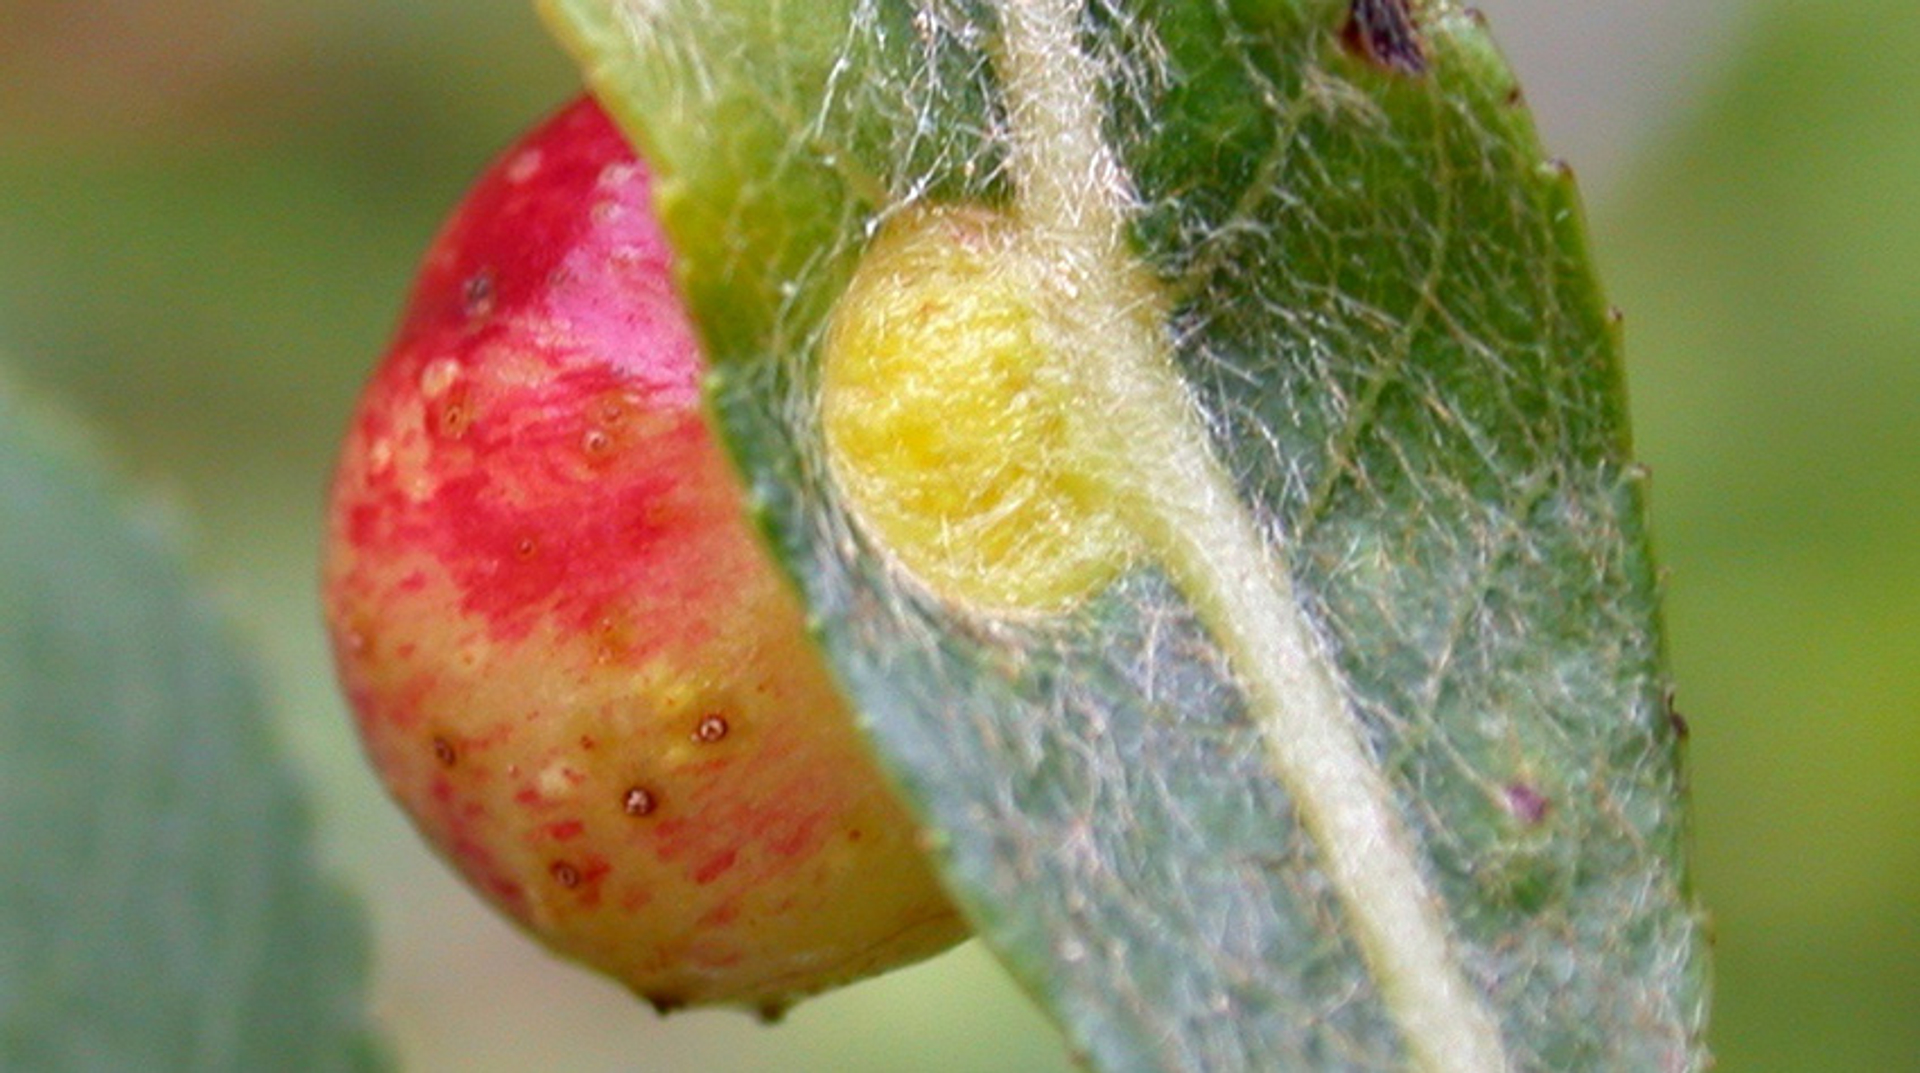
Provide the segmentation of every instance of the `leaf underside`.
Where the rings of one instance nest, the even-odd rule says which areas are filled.
[[[1705,954],[1686,875],[1680,740],[1668,712],[1642,472],[1630,460],[1617,330],[1593,276],[1571,175],[1543,159],[1518,92],[1477,19],[1451,2],[1404,8],[1323,0],[1096,0],[1079,10],[1080,47],[1102,74],[1105,137],[1131,182],[1130,244],[1171,298],[1167,333],[1218,460],[1291,581],[1443,912],[1460,972],[1493,1011],[1514,1069],[1683,1069],[1704,1065]],[[1407,1051],[1289,791],[1274,774],[1246,693],[1187,593],[1150,559],[1070,615],[992,622],[947,609],[898,576],[845,511],[822,460],[815,385],[823,324],[877,222],[916,202],[1013,202],[996,6],[963,0],[767,3],[763,0],[550,0],[551,19],[660,173],[659,201],[716,370],[715,405],[775,549],[807,598],[824,649],[867,720],[877,749],[935,835],[949,885],[984,937],[1096,1069],[1403,1069]]]
[[[314,866],[308,818],[294,792],[295,774],[272,747],[258,690],[156,528],[127,518],[78,451],[49,446],[45,430],[0,394],[0,851],[0,1069],[307,1070],[375,1068],[381,1058],[363,1007],[366,938],[359,914]]]

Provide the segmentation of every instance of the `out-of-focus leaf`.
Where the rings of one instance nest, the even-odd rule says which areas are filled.
[[[718,416],[752,482],[756,509],[814,612],[825,651],[868,719],[876,746],[930,826],[952,888],[985,937],[1099,1069],[1399,1069],[1420,1050],[1407,991],[1449,992],[1488,1021],[1496,1056],[1425,1055],[1436,1068],[1685,1069],[1703,1064],[1704,952],[1687,882],[1678,735],[1668,713],[1641,472],[1630,459],[1616,332],[1591,270],[1571,176],[1543,159],[1517,90],[1474,16],[1455,4],[1312,0],[927,1],[550,0],[547,6],[595,85],[660,170],[660,204],[714,362]],[[1080,609],[1037,621],[955,611],[904,580],[840,498],[823,450],[817,402],[824,326],[875,229],[910,205],[967,201],[1023,215],[1037,185],[1091,198],[1091,174],[1046,174],[1022,149],[1022,82],[1083,68],[1093,71],[1097,139],[1124,173],[1127,245],[1167,295],[1166,342],[1232,505],[1220,527],[1167,509],[1142,564]],[[1289,755],[1300,709],[1333,709],[1313,730],[1351,736],[1364,778],[1349,784]],[[1286,656],[1335,691],[1331,705],[1277,687],[1250,638],[1278,619],[1305,623]],[[1417,981],[1393,960],[1416,943],[1372,916],[1391,901],[1434,919],[1445,964]],[[1238,525],[1267,556],[1239,595],[1213,537]],[[1356,853],[1324,817],[1377,796],[1387,819]],[[1054,13],[1069,24],[1050,52],[1011,42],[1010,25]],[[1342,856],[1413,877],[1408,889],[1337,874]],[[1171,502],[1210,473],[1179,469],[1145,495]],[[1141,399],[1089,395],[1124,423]]]
[[[1920,87],[1911,58],[1920,45],[1920,24],[1895,0],[1760,0],[1742,5],[1739,45],[1696,107],[1650,155],[1611,211],[1603,254],[1628,315],[1638,448],[1657,472],[1662,563],[1676,578],[1668,611],[1683,708],[1695,726],[1699,881],[1712,905],[1717,938],[1713,1044],[1723,1069],[1768,1073],[1821,1069],[1904,1071],[1920,1045],[1920,718],[1920,420],[1920,201],[1896,196],[1920,169]]]
[[[251,675],[156,528],[118,510],[107,481],[0,393],[0,1066],[9,1069],[293,1070],[366,1068],[380,1064],[362,1004],[366,935],[357,909],[316,869],[294,774],[274,748]]]

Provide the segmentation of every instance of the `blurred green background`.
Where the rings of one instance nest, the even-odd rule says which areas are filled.
[[[309,776],[329,867],[368,897],[377,939],[374,1003],[407,1069],[1064,1071],[1058,1039],[975,948],[806,1004],[772,1030],[733,1013],[656,1018],[616,989],[550,960],[482,910],[426,855],[361,767],[329,675],[313,595],[321,489],[359,380],[381,348],[418,256],[445,211],[494,150],[573,91],[575,75],[521,0],[0,0],[0,342],[14,378],[86,415],[140,479],[191,517],[197,556],[268,668],[285,739]],[[1724,1070],[1911,1070],[1920,1067],[1920,464],[1920,72],[1920,24],[1895,0],[1485,1],[1494,29],[1519,68],[1548,140],[1585,178],[1597,254],[1614,299],[1626,310],[1638,449],[1655,470],[1655,524],[1670,583],[1668,618],[1681,708],[1691,723],[1698,876],[1719,939],[1714,1040]]]

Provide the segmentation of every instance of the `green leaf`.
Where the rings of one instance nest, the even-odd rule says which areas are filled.
[[[991,945],[1097,1069],[1682,1069],[1704,1065],[1705,950],[1687,879],[1679,733],[1668,712],[1642,472],[1631,462],[1615,325],[1592,275],[1571,174],[1543,158],[1517,90],[1475,16],[1452,3],[1307,0],[844,0],[798,5],[749,0],[549,0],[552,21],[661,174],[658,199],[715,366],[715,410],[752,485],[753,507],[811,606],[824,650],[866,717],[874,744],[931,830],[951,889]],[[1081,403],[1061,418],[1089,445],[1085,477],[1146,549],[1118,581],[1066,614],[990,614],[930,595],[842,497],[818,418],[827,325],[871,238],[911,206],[958,201],[1001,211],[1065,282],[1046,294],[1055,375]],[[1167,312],[1145,332],[1126,274],[1145,267]]]
[[[379,1054],[363,1012],[366,937],[360,913],[316,868],[294,773],[274,747],[256,686],[203,598],[192,590],[176,555],[154,527],[117,510],[108,482],[0,392],[0,817],[0,1066],[10,1069],[297,1070],[377,1067]]]

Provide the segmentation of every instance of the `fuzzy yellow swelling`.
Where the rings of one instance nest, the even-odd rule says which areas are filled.
[[[1076,399],[1057,348],[1049,345],[1046,290],[1014,224],[988,208],[953,207],[909,212],[891,221],[866,252],[834,314],[825,343],[821,407],[829,463],[852,511],[867,533],[910,577],[947,602],[984,613],[1057,612],[1070,608],[1113,579],[1128,560],[1134,539],[1112,512],[1112,498],[1072,417]]]

